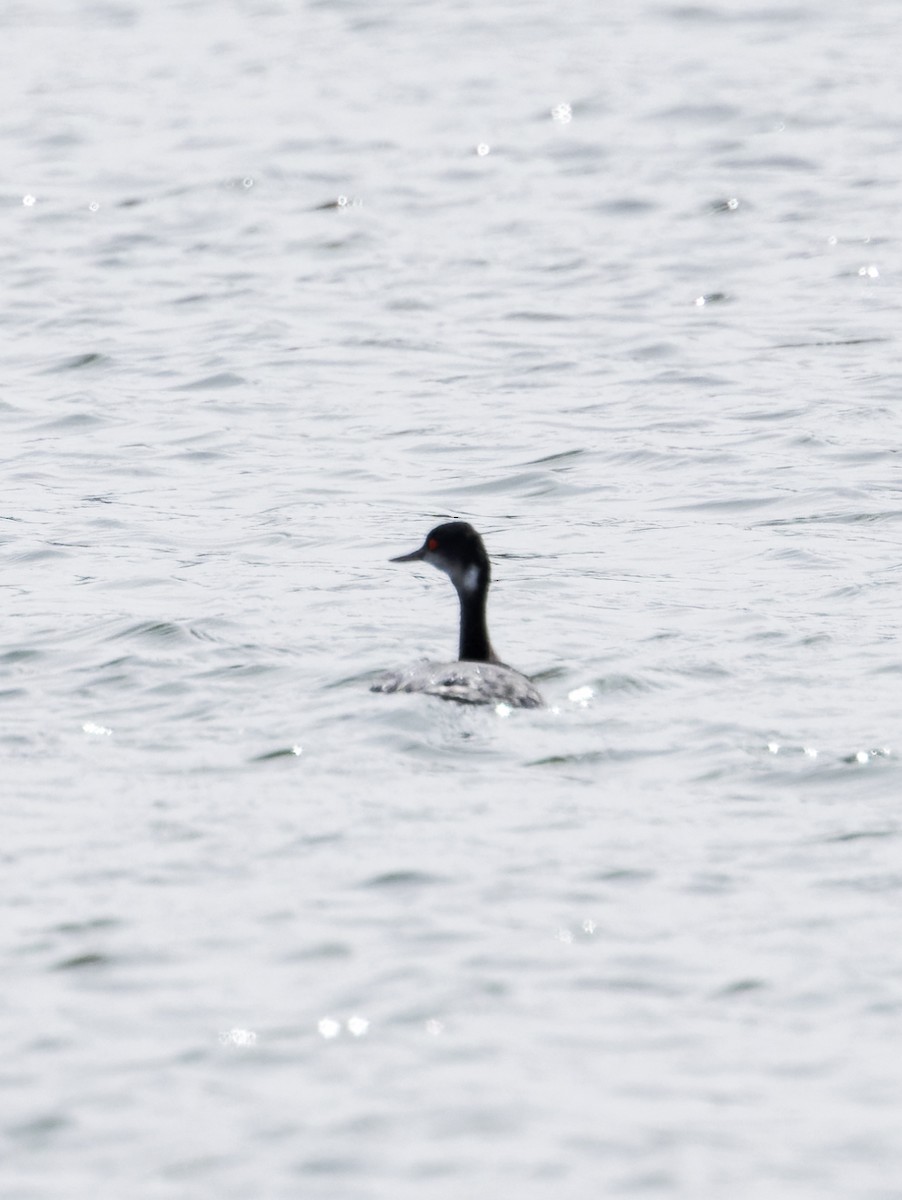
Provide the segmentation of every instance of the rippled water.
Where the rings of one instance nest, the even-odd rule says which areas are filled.
[[[550,3],[81,3],[5,8],[0,423],[4,464],[0,747],[3,775],[3,1197],[259,1198],[707,1196],[890,1200],[902,1197],[900,758],[900,449],[898,9],[887,0],[792,6]],[[454,653],[457,604],[446,579],[424,568],[388,564],[445,517],[472,520],[494,556],[491,633],[503,659],[539,678],[548,708],[505,715],[367,691],[372,672]]]

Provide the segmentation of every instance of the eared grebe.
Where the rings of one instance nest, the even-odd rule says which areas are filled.
[[[490,562],[481,538],[467,522],[450,522],[432,529],[420,550],[390,560],[394,562],[424,561],[445,572],[456,588],[460,603],[459,661],[451,664],[426,663],[404,671],[387,673],[372,684],[372,690],[380,692],[421,692],[469,704],[505,704],[511,707],[537,707],[543,704],[541,695],[529,679],[501,662],[493,650],[488,635],[485,609],[490,580]]]

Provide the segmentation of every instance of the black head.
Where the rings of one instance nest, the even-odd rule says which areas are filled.
[[[440,525],[431,530],[421,548],[409,554],[393,558],[391,562],[422,561],[427,562],[449,575],[459,593],[472,594],[485,591],[488,587],[490,576],[489,559],[480,535],[468,523],[458,521]]]

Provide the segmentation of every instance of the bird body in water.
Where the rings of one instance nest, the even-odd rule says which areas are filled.
[[[372,690],[380,692],[420,692],[468,704],[504,704],[510,707],[539,707],[544,703],[541,695],[529,679],[500,661],[490,642],[486,618],[486,603],[491,574],[489,559],[480,535],[468,523],[457,521],[438,526],[431,531],[420,549],[390,560],[394,562],[424,561],[446,573],[454,585],[460,601],[460,628],[458,661],[450,664],[425,663],[402,671],[386,673],[372,684]]]

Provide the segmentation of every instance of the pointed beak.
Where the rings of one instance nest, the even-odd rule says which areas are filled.
[[[421,560],[424,558],[427,552],[427,545],[424,544],[421,548],[408,554],[392,558],[388,561],[393,562],[405,562]]]

